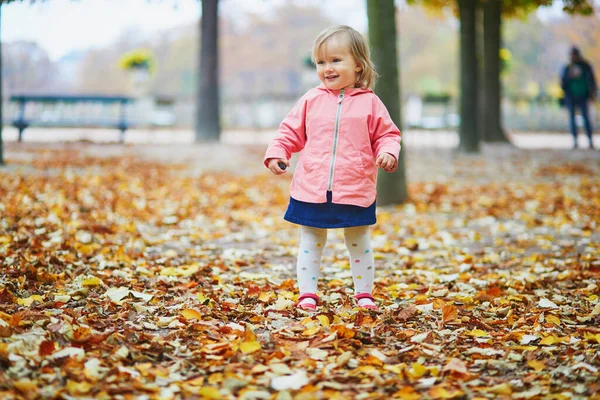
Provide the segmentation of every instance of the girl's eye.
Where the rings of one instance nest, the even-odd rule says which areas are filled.
[[[325,63],[322,61],[317,61],[317,65],[321,65]]]
[[[336,62],[340,62],[341,60],[337,58],[336,58],[332,61]]]

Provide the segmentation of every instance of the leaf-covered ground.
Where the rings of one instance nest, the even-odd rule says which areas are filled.
[[[0,398],[145,398],[272,399],[565,398],[600,398],[600,226],[600,152],[520,151],[502,147],[486,148],[483,156],[458,156],[443,150],[408,151],[411,201],[403,206],[380,208],[372,235],[377,265],[375,294],[382,312],[359,311],[352,300],[351,276],[341,232],[332,230],[324,255],[320,288],[323,302],[315,314],[296,311],[295,265],[297,228],[281,219],[287,201],[289,177],[272,177],[261,165],[262,148],[124,147],[77,144],[8,146],[8,166],[0,170]]]

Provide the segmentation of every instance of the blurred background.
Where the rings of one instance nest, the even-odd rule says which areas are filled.
[[[87,0],[83,1],[53,0],[45,2],[16,2],[2,6],[3,114],[7,129],[18,111],[18,104],[8,100],[16,94],[82,94],[132,96],[139,100],[137,111],[131,112],[137,126],[193,130],[199,60],[200,2],[196,0]],[[367,34],[367,18],[364,0],[222,0],[219,4],[222,125],[224,130],[274,130],[301,94],[319,83],[309,60],[310,48],[315,35],[325,27],[335,24],[348,24]],[[503,20],[502,68],[503,96],[503,123],[506,130],[568,132],[567,114],[557,100],[562,96],[558,74],[568,60],[570,47],[576,44],[596,71],[600,68],[600,13],[584,17],[565,14],[559,1],[550,6],[524,16]],[[454,129],[458,124],[457,110],[459,75],[458,21],[450,9],[435,12],[399,1],[397,15],[404,128],[435,129]],[[38,110],[41,119],[60,119],[62,110],[49,106]],[[597,101],[590,110],[596,126],[600,126]],[[136,62],[146,63],[147,69],[130,68]],[[82,106],[80,113],[100,112]]]

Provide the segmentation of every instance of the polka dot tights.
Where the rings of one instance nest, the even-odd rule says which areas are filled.
[[[369,226],[361,226],[357,227],[344,228],[345,241],[350,257],[350,262],[354,284],[355,294],[372,292],[374,279],[374,259],[371,247]],[[314,228],[302,226],[301,231],[300,249],[297,261],[297,274],[300,293],[317,293],[317,282],[320,275],[320,265],[322,253],[327,239],[327,229]],[[306,299],[302,302],[314,303],[313,299]]]

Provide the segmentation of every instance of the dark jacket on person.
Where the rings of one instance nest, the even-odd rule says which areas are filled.
[[[591,65],[584,60],[582,60],[568,64],[564,68],[561,77],[561,86],[565,94],[565,97],[571,99],[586,99],[595,97],[598,88]]]

